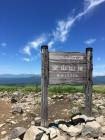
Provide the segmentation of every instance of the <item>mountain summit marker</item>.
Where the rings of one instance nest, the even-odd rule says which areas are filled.
[[[92,59],[92,48],[86,48],[86,53],[74,52],[49,52],[48,50],[48,46],[43,46],[41,47],[42,59],[42,63],[41,86],[42,90],[41,105],[41,125],[43,126],[47,126],[48,124],[48,85],[67,84],[75,84],[75,85],[79,84],[83,84],[85,88],[85,111],[87,115],[91,116],[92,112],[92,72],[93,68]]]

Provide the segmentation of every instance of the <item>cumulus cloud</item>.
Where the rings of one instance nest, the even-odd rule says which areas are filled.
[[[96,41],[96,39],[92,38],[89,39],[84,42],[86,45],[91,45],[95,43]]]

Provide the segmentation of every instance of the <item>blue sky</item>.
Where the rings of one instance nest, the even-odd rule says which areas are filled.
[[[0,0],[0,74],[10,73],[12,74],[29,73],[36,74],[40,74],[41,64],[40,50],[40,46],[44,44],[49,44],[49,51],[76,51],[85,52],[85,47],[93,47],[94,53],[93,61],[94,67],[93,75],[105,75],[105,0],[79,0],[77,1],[71,0],[16,0]]]

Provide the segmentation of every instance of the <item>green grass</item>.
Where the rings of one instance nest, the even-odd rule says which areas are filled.
[[[11,93],[18,90],[19,91],[21,91],[23,93],[28,93],[32,92],[36,93],[41,91],[41,86],[39,85],[0,85],[0,92],[4,92],[6,91],[10,93]],[[83,86],[79,86],[65,85],[58,85],[56,86],[52,85],[54,86],[49,86],[48,89],[50,94],[63,94],[68,93],[69,95],[69,93],[84,92],[84,90]],[[94,85],[93,88],[93,92],[96,93],[103,93],[104,95],[105,91],[105,85]]]
[[[94,85],[93,88],[93,92],[96,93],[101,93],[105,94],[105,85]]]

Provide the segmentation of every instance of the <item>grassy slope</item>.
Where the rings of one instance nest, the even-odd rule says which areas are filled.
[[[36,93],[41,91],[41,87],[36,85],[22,85],[24,86],[20,85],[16,86],[18,85],[8,85],[10,86],[4,85],[0,85],[0,90],[1,92],[8,91],[6,92],[11,92],[11,93],[17,90],[18,90],[25,93],[35,92]],[[62,85],[58,86],[49,86],[49,92],[53,94],[53,93],[57,94],[64,93],[71,93],[80,92],[84,92],[84,87],[82,86],[77,86],[65,85]],[[98,93],[105,93],[105,85],[94,85],[93,88],[93,92]]]

